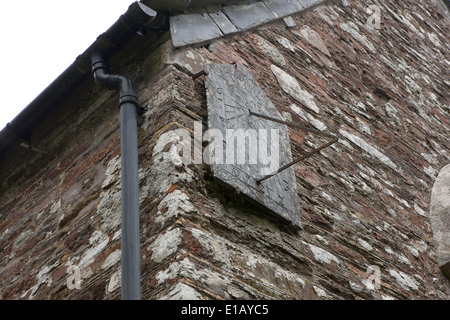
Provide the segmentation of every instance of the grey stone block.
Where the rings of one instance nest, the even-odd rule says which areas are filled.
[[[238,30],[230,21],[223,12],[219,11],[219,12],[209,14],[210,16],[214,21],[223,33],[224,34],[228,34],[233,33],[238,31]]]
[[[190,15],[182,15],[171,17],[170,22],[170,30],[174,47],[179,47],[195,43],[199,43],[223,36],[223,34],[211,17],[207,14],[192,14]]]
[[[308,8],[321,2],[323,2],[323,0],[298,0],[299,4],[304,8]]]
[[[253,4],[247,5],[238,5],[226,7],[222,9],[223,11],[228,17],[233,24],[240,30],[245,30],[262,24],[272,20],[275,18],[268,8],[262,2],[258,2]]]
[[[288,28],[292,28],[296,26],[296,24],[294,20],[291,16],[290,16],[283,18],[283,19],[285,23]]]
[[[450,280],[450,164],[441,169],[441,170],[433,185],[430,206],[430,217],[433,234],[433,238],[436,245],[436,252],[438,265],[445,276]]]
[[[302,10],[302,6],[299,4],[297,0],[264,0],[263,2],[265,3],[267,7],[271,10],[275,17],[281,18],[298,12]]]

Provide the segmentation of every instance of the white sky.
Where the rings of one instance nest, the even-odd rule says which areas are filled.
[[[73,1],[63,0],[0,0],[0,131],[70,65],[75,61],[76,57],[82,53],[125,12],[134,0],[77,0]]]

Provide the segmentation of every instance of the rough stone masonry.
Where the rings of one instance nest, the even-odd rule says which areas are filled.
[[[344,7],[341,1],[320,3],[291,15],[289,19],[271,18],[259,24],[197,43],[174,47],[169,29],[161,38],[157,48],[146,42],[124,49],[117,71],[134,79],[140,103],[151,107],[139,120],[142,299],[449,299],[449,283],[441,269],[430,217],[431,190],[439,171],[450,162],[449,125],[449,21],[447,13],[433,1],[348,1]],[[119,122],[115,95],[86,84],[76,92],[70,93],[58,112],[43,123],[38,134],[40,143],[50,154],[11,154],[0,160],[0,299],[120,299],[120,159]],[[178,155],[176,128],[193,130],[195,120],[207,125],[207,107],[204,77],[193,77],[208,63],[238,64],[246,67],[280,113],[289,120],[339,135],[339,143],[294,166],[300,206],[302,228],[271,220],[249,203],[214,182],[208,165],[176,164],[171,160]],[[321,140],[300,130],[288,129],[294,158],[321,144]],[[367,9],[373,5],[380,9],[380,28],[366,23],[375,11]],[[79,288],[67,284],[73,274],[67,270],[80,270]],[[230,20],[230,9],[214,9],[211,13]]]

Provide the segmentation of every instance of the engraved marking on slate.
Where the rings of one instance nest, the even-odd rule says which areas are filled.
[[[228,142],[235,147],[234,155],[237,159],[237,148],[246,147],[252,139],[256,139],[256,144],[266,146],[266,150],[258,150],[258,155],[262,152],[265,156],[273,155],[273,144],[270,129],[279,129],[279,163],[289,163],[292,159],[288,129],[285,125],[249,116],[251,111],[280,119],[282,117],[246,68],[242,66],[218,64],[208,64],[205,69],[207,75],[205,83],[207,91],[208,117],[208,129],[218,129],[222,131],[224,142],[223,154],[224,164],[212,163],[211,168],[214,176],[232,188],[238,188],[240,192],[260,204],[270,212],[296,225],[301,226],[298,194],[294,170],[290,168],[258,184],[256,180],[262,177],[261,168],[269,168],[268,164],[261,164],[258,157],[257,164],[249,164],[250,157],[249,148],[246,148],[245,164],[226,164],[226,148],[232,146],[227,146],[226,139],[226,129],[242,129],[253,137],[248,141]],[[259,129],[267,129],[267,135],[262,137],[259,133]]]

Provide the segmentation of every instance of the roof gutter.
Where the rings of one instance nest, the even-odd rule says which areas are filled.
[[[50,114],[56,109],[59,103],[67,97],[67,92],[76,87],[84,80],[90,76],[91,68],[91,58],[94,53],[101,55],[106,61],[116,53],[138,33],[142,33],[149,21],[148,17],[152,15],[152,10],[142,3],[137,1],[130,5],[128,9],[105,33],[101,34],[93,44],[82,54],[55,80],[38,96],[0,132],[0,156],[5,153],[18,142],[24,142],[31,146],[31,140],[32,134],[36,127]]]
[[[67,92],[69,92],[78,86],[90,76],[90,59],[94,52],[100,55],[107,61],[138,33],[142,33],[147,22],[145,5],[158,12],[164,12],[168,14],[180,13],[186,10],[195,10],[206,6],[234,4],[243,0],[143,0],[132,4],[126,12],[82,54],[57,78],[0,132],[0,157],[3,155],[17,143],[25,145],[32,150],[37,148],[31,144],[32,134],[39,124],[47,118],[67,96]],[[156,26],[161,26],[160,14],[154,21]]]

